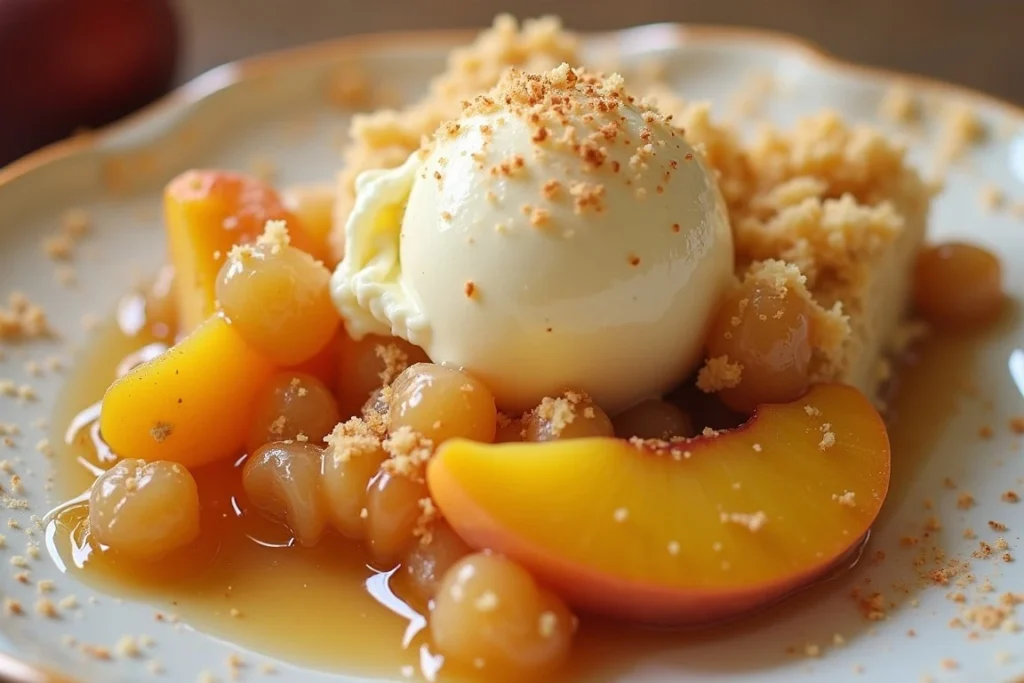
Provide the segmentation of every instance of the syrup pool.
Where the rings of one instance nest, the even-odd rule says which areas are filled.
[[[104,592],[153,604],[156,619],[186,622],[193,627],[257,652],[313,668],[401,681],[413,670],[421,679],[447,681],[475,680],[443,669],[443,660],[432,652],[423,607],[401,599],[401,570],[383,573],[370,568],[358,546],[330,534],[314,548],[298,547],[284,528],[247,509],[239,470],[242,461],[220,463],[194,471],[202,503],[202,534],[196,543],[154,564],[125,564],[93,550],[88,542],[87,513],[82,499],[96,475],[116,460],[97,434],[98,399],[124,366],[159,354],[166,347],[137,324],[126,324],[124,306],[118,322],[107,325],[78,359],[53,424],[63,431],[52,440],[61,444],[56,460],[58,496],[70,501],[51,516],[45,537],[50,554],[62,569]],[[728,625],[688,632],[661,631],[583,618],[569,665],[556,676],[559,681],[614,680],[652,655],[724,641],[771,629],[774,622],[815,607],[832,590],[848,590],[859,571],[842,567],[834,576],[761,613]],[[972,351],[969,341],[933,342],[900,377],[900,391],[892,405],[893,422],[890,433],[894,453],[890,494],[882,515],[899,505],[930,447],[925,427],[943,419],[952,409],[952,387],[961,386],[964,378],[950,377],[950,369],[969,367],[962,359]],[[744,666],[771,666],[788,657],[781,649],[771,661],[747,661]]]

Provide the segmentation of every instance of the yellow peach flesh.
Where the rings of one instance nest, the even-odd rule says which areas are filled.
[[[168,460],[193,468],[223,458],[236,456],[242,451],[252,420],[252,405],[257,392],[269,379],[276,369],[269,361],[246,345],[234,328],[220,315],[212,317],[179,343],[154,359],[133,368],[110,386],[103,398],[100,417],[100,430],[107,444],[119,456],[149,461]]]
[[[427,469],[430,491],[446,519],[472,547],[492,549],[517,560],[578,608],[643,622],[681,625],[718,621],[766,605],[828,572],[856,548],[880,510],[889,482],[889,444],[884,424],[868,400],[855,389],[841,385],[819,385],[797,403],[761,407],[746,425],[731,431],[678,443],[673,449],[640,448],[626,441],[600,438],[533,444],[482,444],[457,439],[443,444]]]

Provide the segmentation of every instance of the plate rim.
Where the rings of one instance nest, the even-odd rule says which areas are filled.
[[[217,92],[244,82],[278,74],[301,65],[318,62],[326,56],[357,56],[368,51],[384,51],[397,46],[405,48],[468,44],[487,27],[470,28],[367,32],[264,52],[216,66],[181,84],[142,108],[112,123],[51,143],[0,168],[0,190],[26,176],[74,156],[100,150],[109,141],[162,115],[177,112],[188,119],[190,107]],[[827,71],[857,75],[880,81],[906,84],[918,90],[944,97],[970,101],[994,108],[1024,124],[1024,105],[974,88],[923,75],[861,63],[838,56],[809,39],[783,31],[717,24],[664,22],[654,22],[605,31],[569,31],[584,40],[610,40],[631,32],[660,31],[672,38],[665,48],[714,43],[759,45],[796,54]],[[14,654],[0,653],[0,683],[82,683],[76,679]]]

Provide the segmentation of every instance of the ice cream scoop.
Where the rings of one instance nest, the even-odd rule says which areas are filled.
[[[627,96],[620,76],[596,77],[563,65],[541,76],[511,70],[492,91],[466,104],[461,118],[446,123],[399,168],[365,172],[357,179],[355,204],[346,225],[345,254],[332,279],[332,292],[350,335],[393,334],[422,347],[434,362],[461,366],[488,384],[502,409],[515,413],[569,388],[588,392],[599,406],[613,413],[643,399],[664,393],[699,364],[708,320],[733,275],[733,248],[725,205],[708,166],[665,116]]]

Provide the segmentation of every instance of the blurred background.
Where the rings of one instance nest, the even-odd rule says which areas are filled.
[[[515,0],[113,0],[0,0],[0,165],[76,130],[99,126],[145,104],[169,88],[219,64],[261,52],[357,33],[396,30],[487,26],[496,13],[507,11],[523,17],[558,13],[573,30],[597,30],[664,21],[736,25],[774,29],[802,36],[847,59],[964,84],[1024,105],[1024,0]]]

